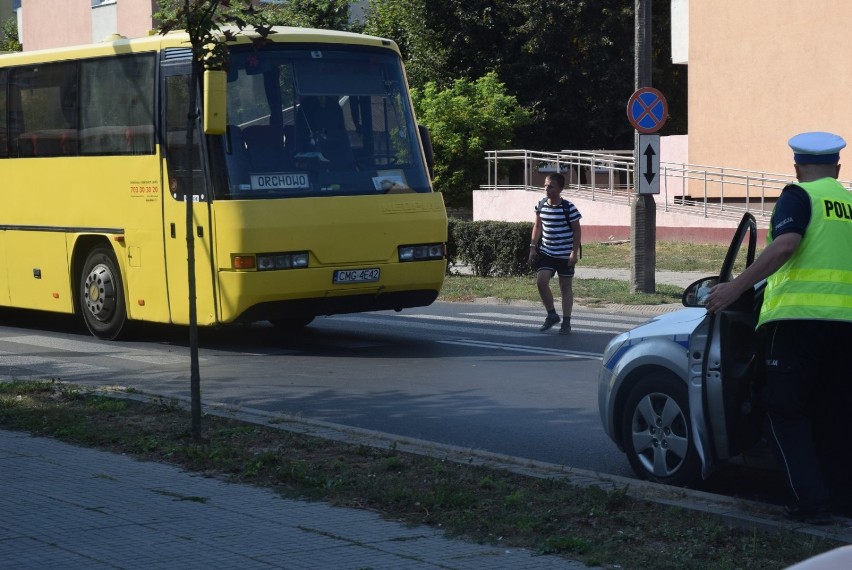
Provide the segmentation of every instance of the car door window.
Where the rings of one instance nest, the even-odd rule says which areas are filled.
[[[690,382],[690,409],[698,430],[697,435],[704,459],[705,475],[715,465],[740,453],[752,438],[750,426],[754,416],[754,382],[758,341],[755,331],[757,319],[754,300],[754,290],[751,289],[725,311],[707,316],[693,334],[690,346],[690,370],[700,364],[701,376]],[[755,217],[746,213],[737,229],[719,273],[718,282],[730,282],[754,261],[757,238]]]

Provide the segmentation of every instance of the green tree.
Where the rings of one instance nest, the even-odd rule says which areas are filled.
[[[230,23],[237,27],[237,34],[250,26],[258,35],[251,40],[261,45],[271,30],[263,12],[254,6],[252,0],[158,0],[159,10],[153,15],[159,22],[159,33],[166,33],[175,29],[183,29],[188,32],[195,60],[205,69],[218,70],[226,70],[228,63],[228,51],[227,42],[235,39],[235,31],[222,28]]]
[[[431,81],[445,88],[457,78],[475,79],[493,70],[521,105],[533,111],[532,121],[517,133],[513,146],[541,150],[556,150],[564,148],[633,148],[633,131],[627,120],[625,106],[634,89],[633,49],[634,3],[617,0],[584,1],[580,0],[370,0],[366,30],[396,40],[402,50],[412,86],[421,87]],[[670,64],[670,5],[659,1],[654,12],[654,85],[668,97],[670,117],[662,134],[686,133],[686,68]]]
[[[197,114],[197,95],[202,69],[224,71],[228,66],[228,51],[227,42],[234,38],[234,31],[222,30],[222,25],[231,22],[235,23],[240,31],[251,25],[258,36],[251,40],[256,43],[263,43],[270,30],[250,0],[235,0],[233,8],[230,0],[158,0],[161,10],[155,15],[160,21],[159,33],[166,33],[173,29],[184,28],[188,33],[193,56],[189,80],[186,134],[186,164],[193,164],[193,140]],[[191,427],[193,440],[201,442],[201,400],[196,298],[194,229],[193,222],[192,176],[188,176],[186,182],[186,228],[189,316]]]
[[[191,14],[201,15],[200,6],[207,4],[213,8],[211,15],[218,24],[233,23],[240,27],[250,24],[264,26],[275,25],[324,29],[347,30],[351,28],[349,21],[350,13],[348,0],[289,0],[274,4],[265,4],[261,7],[254,6],[252,0],[224,0],[210,4],[197,0],[190,0]],[[181,26],[185,25],[185,8],[186,0],[157,0],[158,10],[155,14],[155,18],[162,23]]]
[[[324,29],[342,30],[346,31],[350,29],[349,17],[350,19],[349,0],[286,0],[278,4],[269,4],[264,7],[264,16],[271,24]]]
[[[0,52],[22,51],[22,46],[19,40],[17,25],[17,22],[15,18],[10,18],[0,23]]]
[[[421,87],[431,81],[443,88],[450,85],[453,77],[463,76],[446,76],[442,71],[446,68],[447,52],[438,31],[424,25],[428,14],[427,6],[428,0],[369,0],[364,29],[365,33],[392,39],[397,43],[403,56],[409,81],[412,86]],[[475,76],[467,78],[480,77],[485,73],[480,73]]]
[[[511,143],[515,130],[529,122],[529,112],[518,105],[516,98],[507,92],[493,71],[474,81],[462,78],[455,81],[450,88],[442,90],[435,82],[429,82],[421,89],[412,89],[412,97],[419,121],[430,129],[435,159],[434,186],[444,194],[445,202],[451,206],[470,206],[472,190],[481,184],[486,175],[483,159],[486,150],[505,147]]]

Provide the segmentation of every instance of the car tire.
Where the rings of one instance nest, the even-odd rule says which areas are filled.
[[[631,466],[639,478],[676,486],[688,486],[698,481],[701,473],[701,464],[695,447],[691,430],[687,388],[683,381],[668,373],[656,372],[641,379],[632,389],[623,410],[622,425],[622,440]]]

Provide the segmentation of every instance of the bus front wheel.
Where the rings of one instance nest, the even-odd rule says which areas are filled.
[[[118,337],[126,322],[126,308],[121,277],[115,256],[111,249],[104,247],[96,247],[89,253],[82,271],[80,286],[81,300],[81,309],[87,328],[95,337],[106,340],[112,340]]]

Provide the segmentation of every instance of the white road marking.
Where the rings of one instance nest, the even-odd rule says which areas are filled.
[[[82,341],[65,339],[36,335],[6,337],[0,338],[0,342],[8,342],[61,350],[94,356],[102,356],[153,364],[189,364],[190,358],[188,354],[180,354],[163,351],[154,351],[129,348],[90,341]]]
[[[514,320],[500,320],[493,318],[480,318],[417,314],[406,314],[398,316],[409,319],[420,319],[436,321],[461,323],[512,326],[537,329],[543,321],[542,316],[520,316],[504,315],[497,313],[497,317],[509,317]],[[608,332],[619,333],[634,328],[630,325],[616,326],[609,326],[593,320],[577,319],[571,318],[572,331],[583,332]],[[531,321],[529,324],[520,321]]]
[[[512,344],[487,342],[468,339],[458,339],[452,340],[437,341],[441,343],[483,348],[494,348],[503,350],[555,356],[560,356],[568,358],[601,360],[602,356],[600,353],[594,353],[578,351],[568,351]]]
[[[31,356],[20,356],[5,352],[0,352],[0,379],[7,380],[19,380],[25,377],[58,377],[65,378],[90,375],[94,373],[102,373],[108,370],[107,368],[74,362]]]

